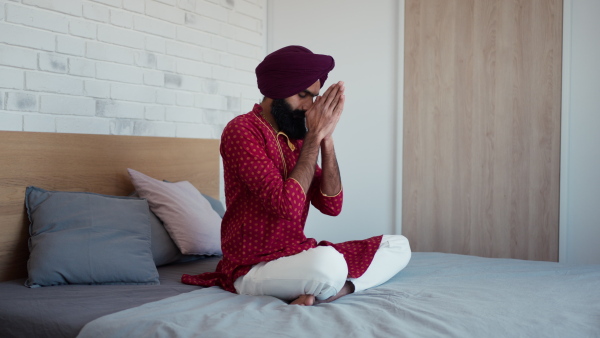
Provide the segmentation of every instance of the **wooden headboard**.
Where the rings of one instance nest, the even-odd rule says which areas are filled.
[[[27,273],[29,222],[25,211],[24,196],[26,187],[32,185],[48,190],[73,191],[84,191],[110,195],[126,196],[134,190],[126,169],[131,168],[155,178],[173,181],[187,180],[202,192],[215,198],[219,198],[219,140],[127,136],[18,132],[0,131],[0,281],[25,277]]]

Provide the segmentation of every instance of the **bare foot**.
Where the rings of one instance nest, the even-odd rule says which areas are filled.
[[[301,295],[295,300],[290,303],[290,305],[294,305],[309,306],[313,305],[315,302],[315,296],[313,295]]]
[[[309,306],[316,305],[322,303],[328,303],[333,301],[341,297],[354,292],[355,288],[353,284],[349,281],[346,282],[342,289],[335,295],[324,300],[317,300],[314,295],[301,295],[295,300],[290,303],[290,305],[294,305]]]
[[[335,295],[324,300],[315,300],[314,304],[327,303],[331,302],[342,297],[348,294],[350,294],[354,292],[355,288],[353,283],[349,281],[346,281],[346,282],[342,289]]]

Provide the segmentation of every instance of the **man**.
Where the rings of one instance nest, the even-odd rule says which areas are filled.
[[[331,301],[350,293],[360,291],[383,283],[406,266],[410,257],[410,248],[405,236],[378,236],[363,240],[336,244],[324,241],[319,243],[303,234],[310,203],[324,214],[335,216],[341,212],[343,197],[342,185],[332,135],[343,111],[345,99],[343,82],[332,84],[321,97],[320,92],[335,62],[331,56],[315,54],[302,46],[288,46],[270,54],[256,68],[258,86],[264,98],[260,105],[256,104],[251,112],[234,118],[224,129],[221,140],[227,210],[222,221],[222,243],[223,257],[214,273],[182,276],[183,283],[207,286],[218,285],[231,292],[252,295],[270,295],[298,305],[309,305]],[[320,152],[322,169],[316,163]]]

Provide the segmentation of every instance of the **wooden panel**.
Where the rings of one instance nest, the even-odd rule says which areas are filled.
[[[103,194],[125,196],[132,192],[133,188],[126,169],[131,168],[156,178],[172,181],[188,180],[203,193],[218,198],[219,192],[219,140],[98,135],[14,132],[0,131],[0,230],[0,281],[26,276],[28,225],[24,204],[25,187],[32,185],[48,190],[75,191],[85,191]]]
[[[403,232],[410,240],[414,251],[436,251],[485,256],[558,261],[558,239],[562,26],[562,0],[407,0],[405,26],[405,63],[403,193]]]

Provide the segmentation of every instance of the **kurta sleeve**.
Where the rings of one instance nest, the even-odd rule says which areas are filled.
[[[276,141],[274,137],[273,140],[267,139],[255,128],[243,123],[235,123],[227,126],[224,131],[221,140],[221,154],[225,165],[231,170],[228,174],[235,175],[237,179],[257,200],[267,211],[280,217],[289,220],[297,221],[301,219],[306,197],[299,183],[292,179],[285,180],[274,161],[282,161],[282,159],[273,159],[269,157],[265,149],[266,143]]]
[[[311,201],[312,205],[324,214],[331,216],[336,216],[340,214],[342,210],[343,198],[343,189],[337,194],[333,196],[329,196],[322,193],[321,191],[322,169],[317,165],[315,172],[315,177],[311,185],[310,190]]]

